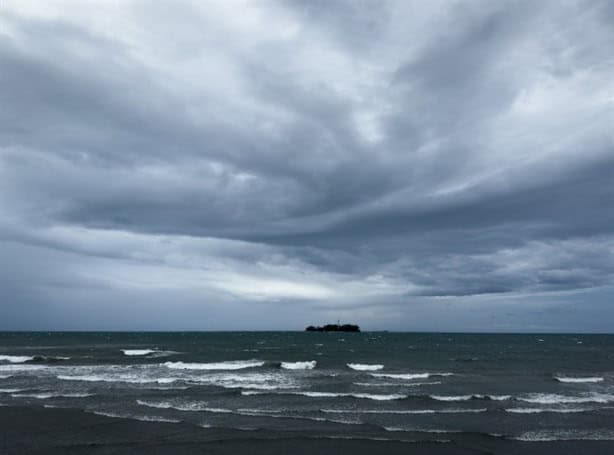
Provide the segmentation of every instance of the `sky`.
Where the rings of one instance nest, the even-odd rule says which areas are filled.
[[[58,1],[0,0],[0,330],[292,330],[339,320],[370,330],[525,332],[614,332],[614,1],[389,1],[385,0],[281,1]]]

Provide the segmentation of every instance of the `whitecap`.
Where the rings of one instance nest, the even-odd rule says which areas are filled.
[[[143,356],[158,352],[157,350],[151,349],[122,349],[121,351],[127,356]]]
[[[154,401],[156,402],[141,400],[136,400],[137,404],[148,407],[160,409],[171,409],[189,412],[200,412],[223,413],[233,413],[234,411],[229,409],[208,407],[205,402],[196,402],[178,403],[167,401]]]
[[[614,441],[614,431],[608,429],[586,430],[572,429],[574,430],[562,430],[547,430],[526,432],[518,436],[511,438],[517,440],[529,442],[560,441],[585,440],[593,440],[597,441],[601,440]]]
[[[44,365],[18,364],[11,364],[7,365],[0,365],[0,371],[5,372],[20,372],[40,370],[47,369],[51,367]]]
[[[377,383],[365,382],[354,382],[353,384],[358,386],[371,387],[386,387],[395,386],[397,387],[401,385],[397,382],[381,382]],[[419,382],[403,384],[402,383],[403,387],[415,387],[427,385],[436,385],[441,384],[441,381],[431,381],[429,382]]]
[[[26,356],[4,355],[0,355],[0,361],[3,361],[11,363],[22,363],[33,360],[35,358],[31,356]]]
[[[137,375],[121,374],[119,375],[58,375],[57,378],[61,380],[92,382],[114,382],[138,384],[146,384],[150,383],[167,384],[182,380],[179,378],[170,377],[166,378],[149,378]]]
[[[207,363],[195,363],[173,362],[166,362],[161,365],[171,369],[196,370],[235,370],[249,368],[260,367],[264,365],[265,361],[253,360],[249,360],[245,361],[231,361]]]
[[[470,395],[447,396],[435,395],[429,395],[430,398],[439,401],[459,401],[480,400],[484,400],[503,401],[511,399],[513,397],[510,395],[491,395],[475,394]]]
[[[368,409],[367,410],[355,409],[350,410],[340,409],[322,409],[319,411],[326,413],[345,413],[368,414],[398,414],[402,415],[409,414],[434,414],[441,413],[445,414],[452,413],[480,413],[487,412],[486,408],[473,409],[457,408],[452,408],[450,409],[410,409],[396,410],[376,409],[372,410]]]
[[[11,395],[11,397],[16,398],[33,398],[38,399],[63,398],[82,398],[92,396],[95,394],[87,393],[69,393],[47,392],[42,393],[16,393]]]
[[[440,401],[467,401],[472,399],[473,395],[448,396],[431,395],[429,397],[435,400]]]
[[[353,393],[322,392],[314,391],[297,391],[295,392],[282,392],[277,394],[279,394],[304,396],[314,398],[335,398],[346,397],[362,399],[367,399],[379,401],[398,400],[407,398],[407,395],[397,394],[375,394]],[[266,394],[268,392],[245,390],[240,393],[245,396]]]
[[[120,414],[111,412],[103,411],[88,411],[94,414],[107,417],[129,419],[150,422],[175,423],[179,423],[182,421],[177,419],[172,419],[164,417],[154,416]]]
[[[595,383],[604,381],[604,378],[599,376],[591,377],[574,377],[558,376],[554,376],[554,379],[560,382],[565,383]]]
[[[589,408],[563,408],[559,409],[555,408],[510,408],[505,410],[506,412],[511,413],[527,414],[542,413],[579,413],[593,411]]]
[[[314,359],[313,361],[293,362],[282,362],[281,364],[281,368],[286,369],[292,370],[309,369],[314,369],[317,363]]]
[[[587,394],[580,396],[572,396],[553,394],[534,393],[524,397],[517,397],[518,400],[530,403],[545,404],[555,404],[578,403],[608,403],[614,401],[614,395],[597,393]]]
[[[404,373],[400,374],[382,373],[372,373],[371,376],[379,378],[399,379],[404,380],[422,379],[426,379],[435,376],[451,376],[455,373],[444,372],[436,373],[431,373],[427,372],[425,373]]]
[[[365,364],[350,363],[346,364],[349,368],[358,371],[375,371],[380,370],[384,368],[384,365],[378,364]]]

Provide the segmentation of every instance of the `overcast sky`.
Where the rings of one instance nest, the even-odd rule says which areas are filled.
[[[296,329],[340,319],[368,329],[458,331],[614,331],[614,2],[610,1],[245,1],[50,1],[0,0],[0,329],[204,329]]]

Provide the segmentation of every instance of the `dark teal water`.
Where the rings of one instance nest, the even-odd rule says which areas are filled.
[[[142,420],[184,422],[202,426],[204,432],[222,428],[268,431],[271,438],[293,432],[316,437],[362,437],[409,440],[451,440],[470,433],[503,440],[539,441],[548,440],[614,440],[614,335],[505,335],[366,333],[235,332],[231,333],[0,333],[0,405],[52,406],[77,408],[101,414]]]

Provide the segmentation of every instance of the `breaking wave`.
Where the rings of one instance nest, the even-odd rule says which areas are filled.
[[[350,363],[345,364],[351,369],[358,371],[376,371],[380,370],[384,368],[384,365],[378,364],[364,364]]]
[[[39,399],[62,398],[83,398],[93,396],[95,395],[91,393],[70,393],[48,392],[44,392],[42,393],[15,393],[11,395],[11,397],[18,398],[32,398]]]
[[[165,378],[148,378],[137,375],[123,374],[119,374],[115,375],[58,375],[57,378],[61,380],[93,382],[117,382],[121,383],[144,384],[152,383],[163,384],[169,384],[181,380],[180,378],[169,377]]]
[[[547,430],[526,432],[518,436],[512,438],[520,441],[533,442],[556,441],[590,440],[599,441],[614,441],[614,431],[609,429],[600,429],[598,430]]]
[[[451,376],[455,374],[447,372],[439,373],[430,373],[405,373],[401,374],[379,373],[372,373],[371,376],[379,378],[398,379],[405,380],[422,379],[426,379],[435,376]]]
[[[34,359],[34,357],[30,356],[24,356],[4,355],[0,355],[0,361],[2,361],[12,363],[22,363],[30,361]]]
[[[595,383],[604,381],[604,377],[575,377],[557,376],[553,378],[559,382],[566,383]]]
[[[589,412],[594,409],[588,408],[559,408],[561,409],[553,408],[510,408],[505,410],[506,412],[511,413],[527,414],[544,413],[574,413]]]
[[[597,393],[588,394],[580,396],[571,396],[555,394],[536,393],[523,397],[518,397],[517,400],[530,403],[543,404],[559,404],[582,403],[608,403],[614,401],[614,395]]]
[[[379,409],[369,410],[353,409],[349,410],[341,409],[320,409],[321,412],[328,413],[338,413],[343,414],[347,413],[366,414],[434,414],[441,413],[445,414],[452,413],[480,413],[487,412],[486,408],[473,409],[455,408],[449,409],[413,409],[393,410]]]
[[[379,401],[398,400],[407,398],[407,395],[397,394],[375,394],[353,393],[320,392],[314,391],[289,391],[287,392],[276,393],[278,394],[291,395],[297,395],[315,398],[337,398],[346,397],[362,399],[367,399]],[[241,394],[246,396],[267,394],[267,392],[246,390],[248,391],[242,391]]]
[[[314,359],[314,361],[292,362],[281,362],[281,368],[290,370],[313,369],[316,365],[317,363]]]

